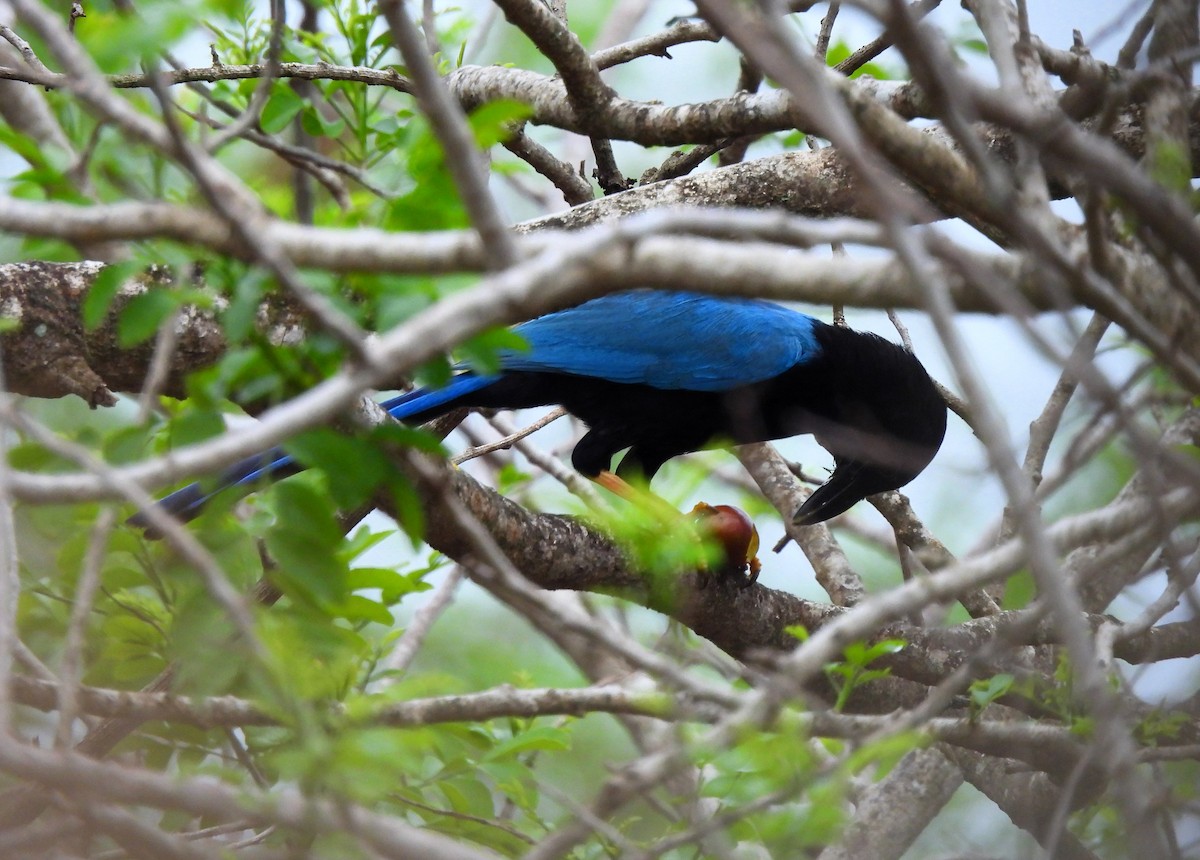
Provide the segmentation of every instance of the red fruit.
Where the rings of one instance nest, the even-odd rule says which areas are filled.
[[[702,502],[697,504],[689,514],[696,524],[697,530],[701,535],[712,538],[723,549],[725,560],[724,570],[730,572],[747,573],[751,582],[757,579],[761,566],[757,558],[759,536],[751,518],[741,509],[728,505],[713,506]]]

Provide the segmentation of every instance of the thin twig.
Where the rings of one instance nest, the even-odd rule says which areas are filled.
[[[9,687],[12,672],[15,646],[19,639],[17,626],[19,598],[21,592],[20,567],[14,506],[10,488],[11,469],[8,454],[12,433],[0,433],[0,736],[7,736],[10,730],[12,717]],[[3,365],[0,361],[0,411],[15,410],[15,398],[5,389]]]
[[[80,677],[88,625],[94,606],[95,596],[99,588],[102,568],[110,534],[116,521],[116,514],[113,506],[105,506],[93,527],[68,622],[59,669],[59,719],[55,739],[56,746],[61,749],[68,748],[72,740],[71,731],[77,710],[76,691]]]
[[[416,657],[422,644],[435,622],[450,605],[463,578],[462,567],[456,566],[450,570],[445,579],[432,596],[420,609],[416,611],[401,637],[397,640],[393,648],[379,663],[378,670],[397,676],[403,675]],[[382,689],[391,684],[394,680],[389,678],[380,680],[378,686]]]
[[[487,187],[487,175],[483,168],[479,152],[460,106],[451,97],[428,55],[425,44],[408,14],[405,4],[399,0],[384,0],[379,5],[388,23],[395,41],[411,76],[418,100],[444,150],[446,163],[474,226],[486,248],[490,269],[502,269],[512,264],[517,258],[514,242]]]
[[[500,439],[490,443],[466,449],[450,460],[456,465],[460,465],[465,462],[485,455],[494,451],[511,449],[516,442],[534,433],[567,414],[564,407],[556,407],[531,424],[507,435]]]
[[[283,41],[283,32],[286,22],[286,11],[283,0],[270,0],[271,29],[269,40],[265,73],[256,86],[247,105],[246,109],[220,132],[208,141],[206,148],[209,153],[216,153],[232,140],[239,137],[253,126],[257,125],[261,112],[267,101],[279,73]]]
[[[573,207],[595,199],[591,184],[577,173],[571,165],[559,159],[552,153],[531,138],[522,129],[513,136],[502,142],[504,148],[529,164],[541,175],[552,182],[562,193],[565,201]]]
[[[29,44],[7,25],[0,24],[0,37],[2,37],[17,49],[27,64],[33,69],[39,72],[50,73],[49,69],[43,63]]]

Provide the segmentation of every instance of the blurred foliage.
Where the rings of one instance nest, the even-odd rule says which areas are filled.
[[[22,587],[18,616],[21,638],[46,665],[60,665],[76,590],[95,544],[100,547],[97,596],[85,622],[82,679],[94,685],[135,690],[172,665],[178,694],[245,696],[278,719],[280,726],[229,732],[155,722],[121,745],[144,765],[183,774],[212,773],[235,785],[292,783],[320,795],[355,800],[383,813],[516,857],[595,794],[614,766],[641,754],[614,717],[515,719],[397,729],[370,725],[371,710],[390,702],[494,687],[583,686],[589,680],[527,622],[470,592],[435,627],[410,670],[389,674],[379,663],[449,562],[420,547],[421,513],[411,489],[384,452],[383,443],[441,450],[432,438],[415,430],[391,428],[361,437],[314,429],[285,446],[309,470],[241,500],[225,493],[189,529],[238,589],[247,593],[261,576],[282,593],[279,603],[255,610],[255,631],[265,649],[256,655],[238,636],[194,569],[170,548],[121,525],[96,533],[99,504],[18,509]],[[103,323],[127,277],[155,267],[157,286],[120,308],[119,337],[126,347],[151,341],[185,304],[216,312],[230,345],[221,361],[189,377],[186,402],[163,398],[144,420],[131,402],[93,413],[77,400],[28,403],[28,412],[104,461],[117,465],[217,436],[233,421],[304,391],[348,362],[341,344],[324,334],[276,345],[264,337],[256,314],[280,293],[269,275],[244,263],[162,241],[143,241],[98,280],[83,310],[87,327]],[[468,222],[438,142],[404,94],[351,81],[274,82],[259,119],[263,133],[309,135],[315,149],[355,170],[371,187],[346,176],[340,196],[313,182],[312,222],[326,227],[372,225],[395,232],[463,228]],[[798,706],[787,705],[773,727],[748,733],[730,748],[708,749],[703,725],[678,729],[703,777],[698,794],[729,818],[732,837],[779,858],[830,842],[846,823],[851,782],[880,778],[921,739],[905,735],[850,748],[806,737]],[[86,153],[84,185],[74,157],[0,124],[5,193],[17,198],[70,202],[158,199],[203,206],[201,195],[177,165],[93,118],[63,93],[46,95],[76,153]],[[208,42],[226,66],[262,61],[270,35],[259,5],[237,0],[140,0],[135,18],[104,2],[91,2],[77,38],[106,73],[128,73],[158,63],[159,52]],[[470,278],[309,272],[303,282],[368,330],[385,331],[474,281]],[[283,60],[403,71],[373,5],[359,0],[325,0],[322,33],[285,31]],[[674,520],[647,525],[646,509],[619,504],[603,524],[652,575],[651,592],[682,570],[720,562],[715,553]],[[235,141],[217,154],[281,218],[297,218],[291,167],[263,150]],[[214,133],[206,125],[249,108],[258,80],[213,82],[206,95],[182,86],[173,90],[183,133],[196,140]],[[1055,503],[1058,516],[1111,497],[1134,469],[1131,454],[1113,443]],[[611,825],[623,839],[650,847],[693,824],[660,801],[628,805]],[[856,688],[887,673],[873,664],[904,645],[892,639],[870,646],[852,642],[827,670],[841,707]],[[526,503],[582,510],[557,488],[544,489],[521,459],[495,466],[495,485]],[[714,461],[703,455],[668,467],[656,488],[674,504],[695,499]],[[520,104],[496,102],[473,113],[470,124],[481,146],[491,148],[530,113]],[[395,527],[372,518],[345,537],[336,516],[383,491],[393,495],[410,552]],[[460,63],[473,31],[469,17],[453,8],[437,15],[443,72]],[[76,260],[80,251],[61,241],[0,236],[0,259]],[[550,74],[553,68],[521,34],[504,27],[489,48],[506,61]],[[8,454],[14,467],[50,473],[74,465],[30,439],[16,439]],[[459,358],[485,371],[495,366],[496,350],[518,346],[509,333],[492,331],[463,344]],[[637,638],[650,644],[663,632],[661,616],[599,598],[595,611],[620,613]],[[1076,832],[1100,842],[1114,838],[1111,810],[1100,804],[1077,818]],[[607,4],[573,4],[571,26],[588,41],[611,11]],[[895,583],[900,576],[892,556],[864,541],[861,568]],[[971,705],[980,713],[1013,687],[1012,677],[998,676],[971,688]],[[576,851],[577,858],[620,854],[611,834],[598,833]],[[726,484],[720,490],[755,515],[771,513],[762,497]],[[1006,607],[1025,607],[1034,595],[1028,576],[1010,581]],[[46,738],[54,729],[40,713],[20,711],[24,734]],[[1163,151],[1156,176],[1171,186],[1180,182],[1178,153]],[[345,857],[340,839],[325,836],[309,847],[314,856]],[[149,91],[124,91],[134,109],[155,115],[159,108]],[[416,375],[434,383],[451,373],[450,358],[432,361]],[[1058,697],[1041,703],[1071,718],[1067,674]],[[765,146],[795,147],[803,138],[796,132],[770,136]],[[1194,765],[1181,765],[1181,791],[1196,792]],[[1170,716],[1143,725],[1147,737],[1171,731]],[[869,64],[860,73],[896,78],[886,65]],[[839,41],[827,58],[834,64],[852,51]],[[980,49],[974,33],[956,42],[963,52]],[[687,843],[665,857],[702,856]],[[516,171],[511,160],[497,159],[494,170]]]

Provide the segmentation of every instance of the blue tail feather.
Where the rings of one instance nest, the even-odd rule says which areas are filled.
[[[390,399],[379,404],[396,420],[406,420],[424,413],[431,413],[439,410],[448,403],[460,397],[486,387],[497,380],[499,376],[482,376],[467,372],[454,376],[446,386],[435,389],[417,389]]]
[[[230,467],[214,482],[194,482],[156,501],[157,508],[181,521],[186,522],[196,518],[214,496],[232,487],[248,485],[265,478],[274,479],[285,477],[294,466],[293,459],[277,446],[266,452],[243,459]],[[144,512],[139,512],[128,519],[128,524],[144,529],[149,537],[159,537],[158,532],[150,524]]]
[[[214,496],[230,488],[249,485],[262,481],[278,480],[298,471],[298,464],[278,446],[265,452],[244,459],[231,466],[215,481],[194,482],[156,501],[157,508],[183,522],[195,519]],[[453,378],[445,387],[437,389],[418,389],[390,399],[379,404],[397,420],[407,420],[414,417],[436,417],[450,401],[490,385],[497,377],[463,373]],[[144,513],[140,512],[128,519],[129,524],[145,530],[148,537],[158,537],[157,533],[150,525]]]

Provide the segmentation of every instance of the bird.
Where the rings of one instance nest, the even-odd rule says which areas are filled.
[[[826,481],[809,495],[792,518],[797,526],[815,525],[840,514],[869,495],[904,486],[924,470],[940,448],[947,425],[946,402],[915,354],[880,336],[828,323],[770,301],[687,292],[635,289],[603,296],[514,326],[526,347],[501,350],[496,373],[462,368],[442,387],[420,388],[380,403],[396,419],[416,425],[462,407],[509,409],[561,405],[588,427],[570,455],[573,468],[607,488],[629,496],[634,483],[647,486],[666,462],[679,455],[709,448],[811,435],[833,456],[834,468]],[[212,497],[234,486],[246,488],[294,473],[300,467],[280,447],[234,464],[214,481],[193,483],[157,501],[159,507],[183,522],[195,518]],[[147,529],[144,514],[137,514],[130,523]],[[624,449],[624,455],[614,472],[612,459]]]

